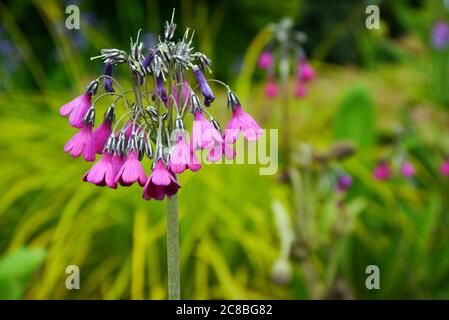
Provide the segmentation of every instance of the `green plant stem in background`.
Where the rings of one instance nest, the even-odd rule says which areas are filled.
[[[281,83],[282,97],[282,119],[283,127],[282,134],[283,148],[285,160],[285,168],[289,169],[290,161],[290,125],[289,100],[288,93],[289,95],[289,90],[288,77],[284,76]]]
[[[168,294],[169,300],[180,300],[180,285],[179,240],[178,211],[178,197],[175,193],[175,195],[167,199],[167,256],[168,278]]]

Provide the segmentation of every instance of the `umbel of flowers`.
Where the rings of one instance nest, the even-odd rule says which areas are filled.
[[[315,72],[308,62],[303,46],[306,40],[306,34],[293,30],[293,21],[289,19],[283,19],[278,23],[273,25],[273,37],[260,56],[258,62],[258,67],[266,71],[266,78],[265,93],[267,97],[272,98],[277,97],[279,93],[278,78],[285,79],[289,76],[291,69],[296,73],[296,82],[295,93],[296,97],[304,97],[307,93],[306,83],[307,83],[315,78]]]
[[[198,149],[207,152],[208,161],[219,161],[223,156],[232,160],[235,156],[234,144],[241,132],[246,140],[257,140],[262,131],[254,119],[246,112],[233,91],[225,84],[217,80],[207,80],[204,74],[211,71],[211,61],[205,54],[195,51],[192,45],[193,32],[187,29],[179,41],[174,40],[176,25],[172,22],[166,22],[164,35],[159,38],[159,42],[153,47],[145,48],[138,35],[135,41],[131,40],[130,53],[117,49],[102,49],[100,55],[91,59],[102,59],[104,63],[104,74],[93,80],[87,87],[85,92],[60,108],[60,114],[68,118],[71,126],[79,130],[66,144],[64,150],[74,157],[83,157],[85,161],[94,162],[98,154],[100,158],[84,176],[83,180],[90,183],[115,189],[118,185],[129,186],[137,183],[143,187],[143,198],[161,200],[166,196],[170,197],[176,194],[181,187],[176,176],[186,170],[197,171],[202,167],[197,154]],[[210,86],[210,81],[223,85],[227,91],[227,108],[230,113],[230,120],[223,131],[209,110],[216,98]],[[124,90],[118,81],[112,77],[113,70],[120,65],[128,69],[132,83],[132,88]],[[97,104],[102,99],[110,99],[109,105],[98,125]],[[152,167],[144,168],[141,161],[145,156],[152,159]],[[184,124],[187,120],[192,122],[192,130],[189,136]],[[101,83],[104,89],[104,93],[99,94]]]

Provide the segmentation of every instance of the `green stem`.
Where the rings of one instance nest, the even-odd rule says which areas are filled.
[[[283,145],[285,161],[285,167],[288,171],[290,164],[290,123],[289,96],[289,90],[288,77],[284,76],[282,79],[281,87],[283,99],[282,105],[283,119],[282,118],[283,126],[282,131],[283,141]]]
[[[179,241],[178,212],[178,198],[177,194],[167,199],[167,255],[168,277],[168,294],[169,300],[180,300],[180,284]]]

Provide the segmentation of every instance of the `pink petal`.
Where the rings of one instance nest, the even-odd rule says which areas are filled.
[[[69,121],[70,125],[77,128],[81,128],[83,125],[83,121],[84,117],[91,106],[91,98],[89,94],[85,94],[80,97],[82,98],[79,103],[72,111],[69,116]]]
[[[159,159],[156,164],[150,177],[150,178],[155,185],[162,186],[166,186],[170,184],[170,174],[163,163],[164,162],[160,159]]]
[[[82,95],[75,98],[71,101],[61,107],[59,110],[60,115],[64,117],[68,116],[82,101],[83,97],[83,95]]]

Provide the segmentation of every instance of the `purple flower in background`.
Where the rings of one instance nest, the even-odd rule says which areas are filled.
[[[440,168],[440,171],[442,175],[447,176],[449,177],[449,159],[448,159],[444,161]]]
[[[338,176],[336,187],[337,192],[338,192],[342,193],[347,191],[348,188],[352,185],[353,181],[351,176],[346,174],[345,174]]]
[[[144,33],[142,37],[142,40],[146,47],[150,48],[156,45],[158,41],[157,35],[156,34],[151,32],[146,32],[148,33]]]
[[[98,24],[98,20],[96,16],[93,12],[83,12],[81,15],[82,18],[85,23],[90,26],[97,26]]]
[[[12,44],[9,40],[2,40],[4,39],[0,40],[0,54],[3,56],[7,56],[12,54],[14,50],[14,46]]]
[[[258,62],[258,66],[262,69],[270,69],[273,65],[273,57],[272,53],[268,51],[264,51],[260,56]]]
[[[6,71],[10,72],[14,72],[16,69],[20,60],[20,56],[17,49],[12,43],[12,42],[6,39],[1,39],[0,42],[0,57],[4,62],[2,63]],[[8,63],[5,62],[7,61]]]
[[[446,22],[441,20],[435,23],[432,29],[431,36],[431,43],[433,48],[438,49],[443,49],[447,47],[449,43],[449,26]]]
[[[413,177],[415,174],[415,170],[413,165],[409,162],[406,162],[402,165],[401,169],[401,173],[404,177],[409,178]]]
[[[276,81],[273,79],[269,79],[266,84],[265,89],[265,93],[267,97],[272,98],[276,97],[278,94],[278,87]]]
[[[300,61],[298,69],[298,78],[304,82],[306,82],[314,80],[315,76],[315,72],[306,59],[302,58]]]
[[[83,33],[78,30],[73,30],[76,31],[71,33],[72,42],[75,48],[79,50],[83,50],[87,48],[88,44],[88,42],[86,38]]]
[[[389,179],[391,172],[390,168],[387,162],[385,161],[380,161],[374,170],[373,175],[375,179],[382,181]]]
[[[299,79],[296,83],[295,89],[295,93],[296,97],[300,98],[305,96],[307,93],[307,89],[303,82],[300,80]]]

